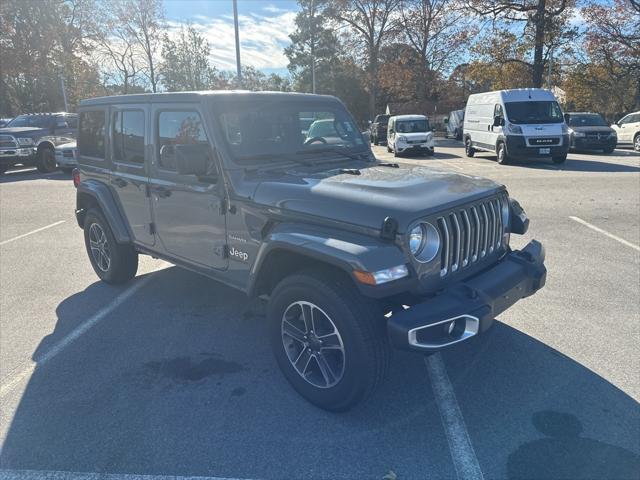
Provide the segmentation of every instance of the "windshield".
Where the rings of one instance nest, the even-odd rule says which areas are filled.
[[[396,131],[399,133],[423,133],[428,131],[429,125],[427,120],[404,120],[400,121],[396,121]]]
[[[522,124],[564,123],[564,119],[560,108],[556,101],[527,101],[523,102],[506,102],[505,105],[507,116],[511,123]]]
[[[282,160],[291,155],[317,152],[319,154],[334,150],[346,152],[364,152],[366,145],[357,127],[346,110],[333,103],[309,105],[297,102],[276,102],[269,101],[262,104],[251,103],[230,105],[228,111],[222,112],[219,116],[225,139],[236,159],[243,162]]]
[[[6,127],[26,127],[47,128],[51,125],[53,117],[46,115],[21,115],[12,120]]]
[[[570,114],[568,124],[573,127],[592,126],[608,126],[605,120],[598,114]]]

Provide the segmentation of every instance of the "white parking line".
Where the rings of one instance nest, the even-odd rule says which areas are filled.
[[[17,373],[0,387],[0,398],[2,398],[10,392],[23,380],[32,374],[36,367],[41,367],[55,357],[67,347],[93,327],[145,285],[152,277],[151,273],[145,277],[138,280],[130,287],[121,293],[111,302],[97,312],[65,336],[60,342],[34,361],[34,362]]]
[[[573,216],[569,216],[570,219],[587,227],[610,238],[615,240],[622,244],[631,248],[635,250],[640,251],[640,246],[634,244],[613,234],[602,229],[578,217]]]
[[[62,220],[51,224],[32,231],[26,233],[6,240],[0,242],[0,245],[4,245],[11,242],[18,240],[25,237],[42,231],[64,223],[65,223],[65,220]]]
[[[50,471],[43,470],[0,470],[0,480],[104,480],[251,480],[245,479],[225,477],[195,476],[157,475],[131,474],[119,474],[80,472]]]
[[[433,391],[449,446],[451,456],[458,480],[480,480],[484,478],[474,449],[472,444],[452,386],[440,353],[437,353],[425,358],[425,361],[431,382]]]

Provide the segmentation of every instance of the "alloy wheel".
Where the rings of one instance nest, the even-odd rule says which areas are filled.
[[[106,272],[109,270],[111,263],[111,254],[106,235],[102,227],[97,223],[92,223],[89,229],[89,238],[91,253],[96,264],[101,271]]]
[[[321,309],[312,303],[304,301],[297,301],[288,306],[282,317],[281,326],[281,336],[286,355],[294,369],[302,378],[315,387],[320,388],[329,388],[334,386],[342,379],[345,369],[345,351],[343,342],[337,327],[329,316]]]

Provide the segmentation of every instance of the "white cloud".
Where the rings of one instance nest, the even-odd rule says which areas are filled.
[[[266,16],[256,14],[244,15],[239,15],[239,23],[242,64],[261,69],[265,68],[274,69],[285,68],[288,63],[283,50],[290,42],[288,35],[295,30],[294,20],[297,13],[290,11],[286,11],[273,6],[270,11],[278,14]],[[212,65],[219,69],[226,70],[235,70],[235,36],[232,16],[228,15],[214,18],[197,15],[192,18],[192,24],[206,39],[209,43],[211,53],[210,58]],[[174,21],[169,23],[172,28],[179,28],[182,24]],[[269,9],[268,5],[265,10]]]

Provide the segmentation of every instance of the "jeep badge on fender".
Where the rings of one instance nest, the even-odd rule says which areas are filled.
[[[107,283],[124,283],[136,275],[139,254],[151,255],[231,285],[252,297],[267,297],[268,336],[278,365],[294,390],[322,409],[344,411],[364,400],[383,381],[391,347],[429,354],[484,333],[497,315],[544,286],[546,274],[543,245],[533,239],[522,251],[510,249],[510,235],[526,233],[530,219],[503,186],[490,180],[420,166],[379,163],[349,112],[338,99],[328,96],[272,92],[186,92],[103,97],[83,101],[79,106],[77,220],[84,233],[87,254],[97,275]]]

